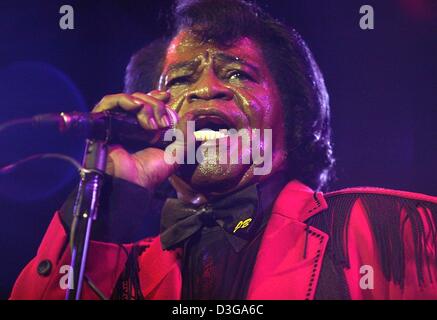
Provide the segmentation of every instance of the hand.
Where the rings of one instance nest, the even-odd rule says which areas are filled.
[[[150,147],[133,154],[128,153],[123,147],[118,146],[111,146],[108,155],[106,172],[111,175],[134,183],[150,190],[152,190],[164,181],[176,171],[177,164],[169,165],[164,160],[164,151],[157,148]],[[121,108],[127,112],[135,114],[140,125],[146,130],[156,130],[160,128],[166,128],[170,127],[171,123],[168,112],[172,113],[173,118],[177,119],[177,113],[164,104],[169,101],[170,95],[165,92],[155,90],[147,94],[141,93],[107,95],[96,105],[92,112],[101,112],[117,108]]]

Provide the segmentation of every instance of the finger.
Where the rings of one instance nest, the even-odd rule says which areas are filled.
[[[101,112],[113,109],[119,107],[127,111],[134,111],[139,110],[145,102],[141,100],[127,94],[114,94],[112,95],[108,95],[102,98],[102,99],[94,108],[92,112]]]
[[[155,130],[159,128],[158,124],[154,116],[153,107],[147,104],[144,104],[142,108],[138,111],[137,115],[137,119],[141,126],[146,129],[151,130]]]
[[[165,92],[161,94],[155,91],[155,95],[149,94],[140,93],[138,92],[133,94],[134,97],[139,98],[149,104],[153,107],[154,115],[155,119],[160,127],[166,127],[170,126],[170,122],[167,115],[166,111],[166,107],[164,102],[167,98],[167,94]]]
[[[159,100],[163,101],[165,103],[169,102],[171,97],[170,93],[168,92],[158,90],[154,90],[150,92],[149,91],[148,95],[152,96]],[[177,113],[171,106],[167,105],[166,104],[166,109],[167,115],[170,121],[171,126],[174,127],[179,120],[178,114]]]
[[[174,127],[175,127],[179,120],[179,117],[176,111],[173,109],[169,107],[165,109],[166,110],[171,122],[171,126]]]
[[[170,97],[170,93],[163,91],[157,90],[153,90],[146,94],[164,102],[165,103],[169,101],[171,96]]]
[[[150,93],[146,94],[138,92],[133,94],[132,96],[140,99],[144,101],[153,107],[154,115],[155,119],[160,127],[169,127],[171,124],[170,119],[166,111],[167,108],[164,101],[168,101],[169,94],[164,92],[159,92],[156,90]]]
[[[106,173],[125,180],[138,184],[140,184],[138,177],[139,176],[137,168],[135,162],[130,154],[122,147],[118,145],[114,145],[109,147],[107,160]]]
[[[171,97],[170,93],[158,90],[154,90],[148,93],[148,95],[150,95],[166,103],[169,102]],[[179,121],[179,117],[177,113],[171,106],[167,105],[166,104],[166,109],[167,115],[170,121],[171,126],[174,127],[177,123]]]

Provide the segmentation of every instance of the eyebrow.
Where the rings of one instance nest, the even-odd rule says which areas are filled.
[[[177,69],[181,69],[185,68],[192,69],[196,68],[199,64],[200,63],[199,59],[196,58],[196,59],[188,61],[185,61],[173,64],[169,66],[167,71],[165,73],[167,74]]]

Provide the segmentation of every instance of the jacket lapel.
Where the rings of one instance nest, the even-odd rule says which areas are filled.
[[[298,181],[294,180],[287,184],[278,197],[273,207],[272,214],[262,240],[248,293],[248,299],[313,299],[319,276],[325,250],[328,240],[328,235],[320,230],[306,225],[304,221],[328,207],[321,192],[316,193],[308,187]],[[180,265],[181,250],[166,251],[162,249],[159,237],[157,237],[140,257],[140,281],[144,297],[150,299],[180,299],[182,284]]]
[[[180,262],[181,250],[163,250],[161,244],[160,237],[155,237],[149,248],[139,257],[140,273],[140,282],[143,295],[147,299],[157,299],[162,300],[169,299],[176,300],[180,299],[181,293],[182,283],[180,267]]]
[[[287,184],[280,194],[275,203],[269,223],[265,231],[254,269],[251,283],[248,293],[248,299],[313,299],[319,276],[324,254],[328,240],[328,235],[320,230],[306,225],[304,221],[328,207],[321,193],[316,193],[306,186],[296,180]]]

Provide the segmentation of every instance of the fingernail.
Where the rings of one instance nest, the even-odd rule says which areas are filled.
[[[171,120],[170,124],[173,125],[174,125],[178,122],[179,118],[177,114],[173,109],[167,108],[166,110],[167,114],[170,118],[168,119],[172,119]]]
[[[165,127],[169,127],[171,124],[170,120],[169,120],[168,116],[164,115],[161,117],[161,121],[162,123]]]
[[[153,129],[158,129],[158,126],[154,118],[150,118],[149,121],[149,123]]]

